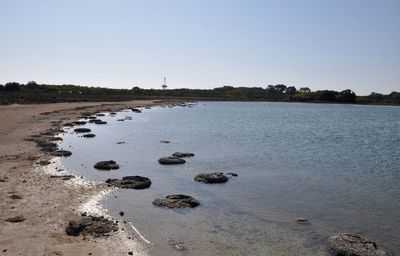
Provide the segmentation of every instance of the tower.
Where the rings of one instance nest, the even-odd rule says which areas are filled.
[[[164,91],[167,87],[166,78],[167,77],[164,77],[162,87]]]

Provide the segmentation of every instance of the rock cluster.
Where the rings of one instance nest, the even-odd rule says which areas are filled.
[[[68,236],[72,236],[87,235],[91,235],[95,237],[105,236],[109,234],[118,230],[118,226],[114,222],[103,217],[87,216],[82,216],[81,219],[72,221],[69,222],[65,230]]]
[[[179,195],[169,195],[165,197],[167,198],[161,199],[156,199],[153,201],[153,205],[160,207],[173,208],[192,208],[196,207],[201,204],[197,200],[190,196],[177,194]]]

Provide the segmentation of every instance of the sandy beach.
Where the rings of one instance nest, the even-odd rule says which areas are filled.
[[[34,142],[27,140],[32,136],[40,134],[51,128],[57,129],[65,122],[76,120],[83,112],[116,111],[130,107],[149,106],[160,104],[153,101],[128,101],[130,102],[107,103],[65,103],[30,105],[12,105],[0,107],[0,191],[1,195],[0,204],[1,209],[0,214],[0,251],[5,255],[128,255],[135,245],[133,240],[129,246],[122,235],[118,233],[108,237],[97,238],[77,236],[67,236],[65,229],[69,221],[79,216],[78,208],[105,189],[105,185],[83,186],[68,186],[64,180],[50,177],[49,173],[44,171],[44,167],[37,164],[41,160],[50,160],[49,156],[44,154],[39,150]],[[10,222],[6,219],[20,216],[26,220],[20,222]]]

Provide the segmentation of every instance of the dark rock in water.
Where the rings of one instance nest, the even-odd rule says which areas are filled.
[[[116,142],[116,144],[126,144],[126,142],[120,141],[121,142]]]
[[[122,178],[122,180],[118,179],[107,179],[106,182],[107,183],[120,188],[133,189],[145,189],[150,187],[152,183],[150,179],[146,177],[138,176],[127,176]]]
[[[74,129],[74,132],[79,133],[86,133],[91,132],[91,129],[87,128],[78,128]]]
[[[25,221],[25,218],[22,216],[14,216],[16,217],[11,217],[6,219],[7,222],[16,223]]]
[[[61,141],[64,140],[60,137],[53,137],[49,140],[54,141]]]
[[[213,173],[203,173],[199,174],[194,177],[194,180],[200,182],[213,184],[211,183],[224,183],[228,181],[230,179],[222,173],[215,172]]]
[[[300,224],[304,224],[308,223],[308,219],[304,218],[297,218],[296,222]]]
[[[83,137],[88,138],[92,138],[96,136],[97,135],[93,134],[89,133],[90,134],[84,134]]]
[[[327,246],[334,256],[387,256],[387,253],[377,248],[376,243],[371,241],[366,240],[356,235],[348,234],[345,233],[332,236],[325,242]]]
[[[112,115],[116,115],[118,113],[114,112],[110,112],[109,114]]]
[[[114,161],[112,160],[108,160],[110,161],[101,161],[95,164],[94,167],[94,168],[102,170],[108,170],[115,169],[119,169],[119,165]]]
[[[95,116],[90,116],[86,118],[90,119],[97,119],[97,117]]]
[[[62,150],[58,150],[56,151],[51,153],[51,155],[56,156],[64,157],[68,157],[72,155],[72,152],[70,151]]]
[[[179,157],[179,158],[184,157],[193,157],[194,155],[194,153],[186,152],[176,152],[172,154],[172,156]]]
[[[82,121],[74,121],[73,124],[76,125],[84,125],[88,122]]]
[[[72,236],[87,235],[91,235],[95,237],[105,236],[112,232],[116,232],[118,230],[118,226],[114,222],[103,217],[87,216],[81,216],[81,219],[73,221],[70,221],[68,225],[65,230],[68,236]]]
[[[100,120],[95,122],[93,123],[95,124],[107,124],[107,122],[105,121]]]
[[[167,140],[161,140],[160,143],[167,144],[169,144],[171,142]]]
[[[105,114],[99,113],[97,114],[95,115],[97,116],[105,116]]]
[[[89,119],[89,123],[94,123],[102,121],[103,120],[97,119],[91,119],[90,121]]]
[[[158,162],[161,164],[165,165],[180,164],[184,164],[186,161],[183,159],[176,157],[171,156],[169,157],[164,157],[159,159]]]
[[[154,205],[159,207],[174,208],[192,208],[196,207],[201,204],[198,201],[192,197],[185,195],[169,195],[164,199],[156,199],[151,203]]]
[[[122,211],[120,211],[119,214],[120,216],[124,216],[124,212]]]
[[[227,173],[224,175],[230,175],[234,177],[237,177],[239,175],[235,173]]]
[[[125,121],[125,119],[117,119],[117,121]]]
[[[136,108],[130,108],[132,112],[141,113],[142,111],[140,109]]]

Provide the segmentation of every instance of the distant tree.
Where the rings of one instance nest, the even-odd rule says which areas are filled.
[[[132,93],[135,95],[144,95],[145,91],[145,90],[137,86],[136,86],[132,88]]]
[[[390,95],[389,93],[390,97],[396,98],[400,98],[400,92],[393,91],[392,93],[391,91]]]
[[[288,86],[281,84],[276,85],[274,86],[275,90],[279,93],[284,93],[287,87]]]
[[[372,93],[368,96],[371,97],[375,98],[379,98],[383,97],[383,95],[379,93],[374,92],[370,92]]]
[[[26,85],[28,89],[34,89],[38,87],[38,84],[34,81],[28,81],[28,83]]]
[[[0,90],[1,92],[4,88],[4,87],[1,83],[0,85]]]
[[[310,93],[311,91],[311,89],[307,87],[303,87],[299,89],[299,92],[302,93]]]
[[[348,103],[352,103],[356,102],[356,94],[352,91],[349,89],[342,91],[337,95],[337,101],[340,102]]]
[[[268,85],[268,87],[266,89],[266,93],[269,95],[273,95],[277,94],[277,92],[274,86],[272,85]]]
[[[315,92],[320,96],[318,97],[319,101],[323,101],[332,102],[336,101],[336,95],[339,93],[335,91],[326,90],[322,90],[324,91],[319,91]]]
[[[286,91],[286,94],[290,95],[294,95],[297,91],[297,89],[293,86],[289,86],[291,87],[287,87],[285,93]]]
[[[8,82],[10,83],[6,83],[4,87],[5,90],[10,91],[19,91],[21,88],[20,84],[16,82]]]

